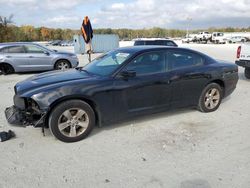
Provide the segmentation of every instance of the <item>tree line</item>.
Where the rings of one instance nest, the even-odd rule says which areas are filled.
[[[15,26],[12,21],[13,15],[10,15],[8,18],[0,16],[0,42],[36,41],[64,40],[72,40],[74,34],[81,34],[79,30],[66,29],[62,29],[58,28],[58,29],[43,27],[36,27],[29,25],[19,26]],[[168,29],[155,27],[148,29],[113,29],[109,28],[103,29],[94,29],[94,34],[117,34],[121,40],[130,40],[134,38],[151,37],[158,37],[162,38],[171,37],[182,37],[186,35],[186,30],[172,29]],[[224,28],[210,28],[206,31],[213,32],[250,32],[250,27],[246,28],[241,28],[228,27]],[[196,33],[203,30],[192,30],[188,33]]]

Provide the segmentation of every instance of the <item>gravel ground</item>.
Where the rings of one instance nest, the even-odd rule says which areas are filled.
[[[249,114],[250,108],[250,81],[245,80],[242,68],[239,73],[240,79],[234,94],[224,100],[219,109],[215,112],[206,114],[190,109],[177,110],[139,118],[100,128],[96,128],[88,138],[80,142],[67,144],[56,140],[46,129],[46,137],[42,136],[41,130],[30,127],[24,128],[13,127],[8,125],[4,116],[4,109],[12,104],[13,90],[15,83],[28,77],[33,74],[17,74],[5,76],[0,76],[0,131],[11,129],[15,131],[17,137],[6,142],[0,143],[0,187],[54,187],[127,187],[156,187],[179,188],[249,188],[250,184],[250,118]],[[180,46],[189,47],[206,53],[216,58],[234,62],[237,45],[180,44]],[[81,65],[87,62],[87,57],[79,55]],[[67,47],[63,50],[72,51],[72,48]]]

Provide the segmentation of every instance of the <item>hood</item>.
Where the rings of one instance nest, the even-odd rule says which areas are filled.
[[[65,55],[76,56],[76,54],[68,52],[54,52],[57,54],[61,55]]]
[[[16,84],[15,89],[16,94],[18,94],[41,87],[64,82],[68,82],[76,80],[85,79],[90,79],[96,76],[92,75],[78,69],[69,69],[71,70],[63,71],[52,71],[36,75],[28,78]]]
[[[56,51],[52,50],[52,51],[54,54],[63,55],[76,56],[76,54],[68,52],[61,51],[57,51],[56,49]]]

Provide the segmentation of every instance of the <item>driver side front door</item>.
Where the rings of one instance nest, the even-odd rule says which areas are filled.
[[[166,64],[166,55],[165,51],[154,51],[142,54],[134,58],[121,72],[135,72],[137,75],[130,77],[125,77],[120,74],[116,77],[114,85],[116,89],[116,97],[117,103],[121,104],[121,109],[125,109],[125,113],[129,114],[134,113],[145,111],[155,110],[159,108],[165,108],[169,107],[170,97],[171,93],[171,89],[169,85],[169,80],[168,67]]]
[[[28,57],[30,69],[33,71],[40,71],[49,70],[53,69],[54,65],[53,63],[52,65],[52,57],[49,52],[46,52],[45,50],[34,45],[25,45],[26,51]]]

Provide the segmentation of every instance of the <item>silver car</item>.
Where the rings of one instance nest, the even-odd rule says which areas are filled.
[[[56,70],[62,70],[77,67],[79,63],[77,56],[73,53],[63,52],[59,52],[52,50],[46,48],[38,44],[25,42],[26,43],[21,43],[0,43],[0,71],[5,74],[17,72],[43,71],[51,70],[55,69]]]

